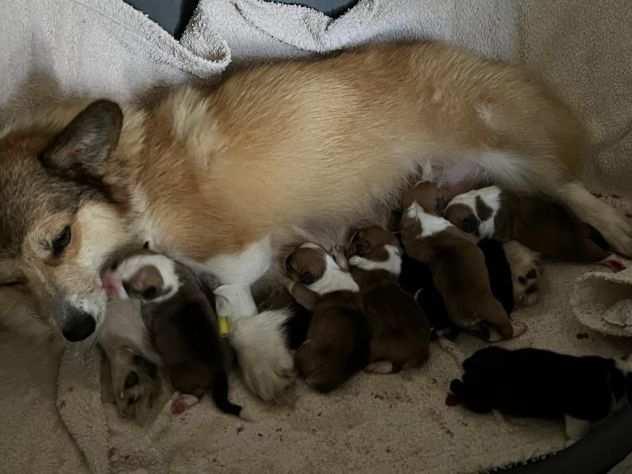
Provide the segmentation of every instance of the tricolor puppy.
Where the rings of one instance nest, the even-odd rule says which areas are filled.
[[[489,329],[494,329],[499,332],[501,337],[507,339],[515,336],[514,329],[507,313],[492,293],[484,255],[471,236],[465,233],[443,218],[428,212],[424,209],[434,209],[436,200],[436,186],[429,182],[420,182],[403,194],[402,199],[401,239],[406,253],[411,257],[429,266],[435,287],[442,296],[450,319],[454,324],[487,340],[495,340],[498,336],[492,336]],[[527,328],[521,325],[520,331],[524,332]]]
[[[462,230],[482,238],[493,238],[505,241],[515,240],[547,257],[578,262],[600,262],[617,271],[625,268],[625,263],[604,246],[599,245],[594,230],[576,217],[560,204],[548,199],[535,196],[525,196],[503,190],[496,186],[491,186],[467,192],[453,198],[446,208],[445,215],[447,219]]]
[[[307,384],[321,392],[328,392],[339,386],[369,364],[370,348],[370,328],[362,307],[359,288],[349,272],[344,272],[324,249],[312,243],[307,243],[300,246],[289,255],[285,264],[287,276],[292,282],[289,287],[290,292],[297,302],[312,312],[312,317],[305,342],[296,351],[295,359],[299,374],[305,378]]]
[[[226,413],[239,416],[243,408],[228,401],[228,372],[232,354],[226,341],[219,334],[217,317],[209,300],[212,296],[212,291],[190,268],[167,257],[145,249],[114,261],[102,277],[107,292],[110,297],[120,299],[135,298],[141,301],[142,316],[153,344],[167,370],[173,386],[178,392],[200,398],[210,389],[213,401],[220,410]],[[196,402],[196,398],[184,397],[175,402],[173,411],[182,411],[184,400]]]
[[[479,413],[488,413],[495,409],[510,415],[526,417],[548,418],[565,417],[567,434],[570,439],[575,440],[582,436],[590,424],[606,417],[632,394],[632,377],[630,373],[630,363],[626,360],[617,360],[595,356],[578,357],[532,348],[509,350],[498,347],[487,347],[475,353],[463,362],[464,373],[461,380],[456,379],[451,382],[448,404],[462,404],[469,410]]]
[[[392,233],[379,226],[374,226],[358,230],[351,239],[347,251],[352,276],[359,285],[363,305],[371,330],[371,364],[366,370],[381,373],[397,372],[403,369],[420,366],[429,358],[430,328],[428,320],[422,308],[415,303],[414,299],[401,288],[398,282],[402,262],[401,251],[398,241]]]

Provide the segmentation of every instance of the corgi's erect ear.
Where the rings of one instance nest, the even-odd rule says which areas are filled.
[[[99,100],[90,104],[73,119],[52,141],[49,145],[40,155],[40,162],[47,168],[68,179],[88,178],[97,178],[101,176],[102,163],[108,158],[118,142],[122,126],[123,118],[122,110],[116,103],[106,100]]]

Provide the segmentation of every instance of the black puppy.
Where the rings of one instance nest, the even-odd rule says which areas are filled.
[[[627,360],[617,360],[596,356],[571,356],[550,351],[530,348],[510,350],[494,346],[479,350],[463,362],[464,373],[461,380],[455,379],[449,384],[452,395],[448,397],[448,404],[463,404],[467,409],[477,413],[488,413],[495,409],[510,415],[525,417],[548,418],[565,417],[567,436],[573,440],[580,438],[593,422],[603,419],[631,394],[632,381]]]

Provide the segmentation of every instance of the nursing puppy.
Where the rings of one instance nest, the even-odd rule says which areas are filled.
[[[491,336],[490,329],[496,329],[502,338],[508,339],[514,337],[514,329],[507,313],[492,293],[484,255],[471,236],[463,232],[445,219],[425,211],[425,209],[435,209],[437,192],[434,184],[427,182],[420,182],[404,193],[402,197],[402,206],[404,210],[401,221],[401,239],[405,250],[408,255],[429,266],[434,284],[443,298],[451,321],[458,326],[476,334],[486,340],[496,340],[496,336]],[[521,324],[520,332],[527,329]]]
[[[299,347],[295,355],[295,359],[299,374],[303,376],[308,385],[323,393],[328,392],[341,385],[356,373],[366,367],[370,360],[370,339],[371,335],[368,322],[363,309],[358,286],[349,273],[342,271],[333,258],[323,248],[307,242],[299,247],[287,257],[285,265],[287,276],[291,281],[289,291],[299,304],[313,312],[305,342]]]
[[[378,226],[374,226],[359,230],[352,237],[346,252],[354,280],[359,284],[363,307],[371,329],[371,364],[367,370],[383,373],[397,372],[403,369],[420,366],[429,358],[430,329],[428,320],[422,308],[417,305],[412,297],[401,288],[398,282],[398,278],[401,272],[401,252],[398,241],[392,233]]]
[[[592,263],[602,263],[616,270],[621,270],[626,267],[611,251],[601,246],[596,242],[594,231],[561,205],[549,199],[533,196],[524,196],[504,190],[495,185],[461,194],[453,198],[445,209],[445,217],[462,230],[482,238],[493,238],[505,241],[515,240],[547,257],[570,261]]]
[[[608,416],[616,406],[631,396],[632,380],[629,362],[594,356],[577,357],[533,348],[510,350],[498,347],[488,347],[476,352],[463,362],[464,375],[450,383],[449,404],[462,404],[469,410],[479,413],[487,413],[495,409],[513,416],[548,418],[565,417],[568,438],[576,439],[583,435],[591,422],[595,422]]]
[[[222,412],[237,416],[241,414],[243,408],[228,401],[228,375],[232,354],[224,338],[220,337],[217,318],[211,304],[212,291],[190,268],[167,257],[145,249],[113,262],[102,278],[110,297],[120,299],[135,298],[141,301],[142,318],[149,332],[151,340],[167,371],[172,384],[177,391],[194,397],[182,397],[174,402],[173,411],[181,411],[192,404],[209,391],[215,404]]]
[[[461,329],[450,320],[444,300],[434,284],[430,267],[426,264],[404,254],[402,258],[402,268],[399,279],[400,284],[405,291],[413,296],[418,305],[422,307],[429,318],[433,338],[439,336],[454,340]],[[510,317],[515,308],[527,305],[522,295],[526,291],[521,287],[517,288],[513,272],[515,266],[517,270],[526,272],[525,267],[526,262],[512,263],[512,258],[501,242],[489,239],[482,239],[478,244],[484,256],[489,277],[492,294],[501,304]],[[534,290],[529,296],[537,296],[537,286]]]

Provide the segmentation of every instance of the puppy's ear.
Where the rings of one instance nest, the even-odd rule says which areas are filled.
[[[100,100],[92,103],[76,116],[64,130],[58,134],[44,151],[40,155],[40,161],[47,168],[57,172],[62,176],[74,179],[81,177],[99,178],[102,163],[108,158],[118,142],[122,126],[123,116],[121,109],[116,103],[105,100]]]

